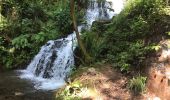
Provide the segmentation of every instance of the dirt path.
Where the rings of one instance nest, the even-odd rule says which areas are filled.
[[[93,68],[95,67],[88,68],[88,70],[86,72],[82,73],[79,77],[75,79],[75,81],[78,80],[82,83],[84,83],[82,84],[88,88],[88,90],[87,91],[83,93],[82,98],[84,98],[84,100],[143,100],[143,97],[141,96],[133,96],[127,87],[127,85],[129,78],[125,76],[118,71],[117,71],[110,66],[110,65],[106,65],[104,66],[100,66]]]

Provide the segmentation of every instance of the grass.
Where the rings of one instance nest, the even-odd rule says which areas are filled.
[[[134,92],[134,94],[144,93],[143,92],[145,91],[145,87],[146,79],[148,78],[141,76],[136,76],[138,77],[134,77],[129,81],[128,88]]]

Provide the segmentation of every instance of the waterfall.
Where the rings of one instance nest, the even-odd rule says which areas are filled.
[[[116,14],[120,13],[120,12],[123,8],[123,0],[107,0],[103,1],[91,0],[88,5],[85,18],[87,22],[88,26],[91,26],[93,22],[93,21],[98,20],[106,20],[110,19]]]
[[[56,87],[60,87],[60,86],[64,85],[65,82],[64,81],[71,69],[74,65],[74,57],[73,53],[77,43],[76,40],[76,36],[75,34],[71,34],[66,38],[64,38],[56,40],[53,41],[53,40],[48,41],[45,45],[41,47],[41,49],[37,55],[36,55],[32,61],[28,66],[27,69],[22,71],[24,73],[19,77],[24,78],[25,78],[33,80],[35,84],[35,88],[38,89],[42,89],[49,90],[56,89]]]
[[[52,40],[48,41],[45,45],[41,47],[41,49],[31,62],[26,69],[21,71],[22,73],[20,76],[21,78],[26,79],[32,80],[33,84],[34,82],[34,87],[37,89],[49,90],[53,90],[65,85],[65,80],[69,74],[69,73],[74,66],[74,49],[76,48],[77,44],[77,42],[75,32],[72,33],[65,38],[60,39],[56,40]],[[121,7],[117,8],[115,8],[114,3],[120,2],[123,0],[107,0],[102,2],[98,2],[95,0],[91,0],[86,12],[85,18],[87,22],[88,26],[91,26],[93,21],[98,20],[106,20],[111,19],[114,15],[115,14],[120,12],[122,8]],[[82,26],[79,26],[79,31],[80,31]],[[122,5],[124,4],[122,3],[121,3]]]

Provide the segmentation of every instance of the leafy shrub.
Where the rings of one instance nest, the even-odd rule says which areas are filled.
[[[99,58],[103,56],[105,53],[106,52],[102,52],[105,47],[105,44],[102,43],[104,43],[104,39],[94,32],[90,31],[88,32],[87,30],[84,34],[83,32],[83,42],[86,48],[89,48],[87,49],[88,53],[92,56],[90,57],[94,57],[92,58],[97,61],[97,60],[101,60]]]
[[[61,94],[59,91],[59,94],[56,99],[57,100],[80,100],[82,99],[75,94],[79,93],[81,91],[82,85],[80,82],[77,81],[72,83],[69,85],[65,87],[67,88],[63,88],[65,89],[61,91]]]
[[[28,40],[28,38],[31,36],[27,34],[28,35],[21,35],[18,37],[12,40],[12,44],[18,49],[25,48],[25,47],[29,47],[31,45]]]
[[[116,66],[122,71],[127,71],[134,66],[136,67],[141,66],[142,62],[144,61],[147,54],[152,50],[152,46],[154,42],[150,41],[149,43],[147,40],[148,38],[152,37],[158,33],[155,26],[158,24],[164,12],[163,13],[164,2],[161,0],[148,0],[150,1],[144,0],[129,0],[125,6],[125,7],[121,13],[114,17],[112,23],[107,27],[109,27],[104,38],[106,46],[108,54],[106,56],[109,60],[111,62]]]
[[[40,43],[46,40],[46,38],[48,38],[46,34],[43,32],[39,32],[41,33],[36,34],[31,37],[31,40],[37,42],[35,43]]]
[[[54,12],[54,14],[55,18],[54,16],[55,24],[57,27],[60,33],[67,34],[71,33],[73,28],[72,27],[72,23],[70,13],[70,9],[66,8],[64,9],[60,9]]]
[[[21,30],[21,34],[35,34],[39,32],[41,28],[42,24],[42,21],[38,19],[36,20],[25,18],[21,20],[23,21],[19,24],[21,24],[20,28]]]
[[[129,82],[128,86],[130,90],[131,90],[136,94],[143,92],[144,92],[145,88],[146,80],[147,78],[146,77],[138,76],[137,77],[133,77]]]
[[[18,67],[30,61],[30,60],[39,50],[41,46],[49,40],[54,39],[56,39],[72,31],[72,25],[70,15],[69,4],[68,0],[66,3],[61,0],[59,0],[51,2],[45,0],[37,1],[21,1],[17,0],[11,1],[12,0],[2,1],[3,4],[10,5],[11,10],[10,13],[5,16],[1,12],[0,16],[2,20],[0,20],[0,33],[4,33],[3,34],[8,36],[12,41],[13,42],[7,41],[1,37],[0,38],[0,54],[2,57],[0,58],[0,62],[2,66],[8,69],[12,69],[14,67]],[[2,8],[0,8],[4,11],[6,10]],[[15,13],[15,16],[11,15]],[[15,21],[14,19],[13,17],[15,17]]]

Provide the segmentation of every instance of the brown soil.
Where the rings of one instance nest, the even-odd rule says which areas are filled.
[[[137,71],[133,71],[132,70],[131,75],[127,75],[123,74],[112,67],[111,65],[107,64],[95,65],[92,67],[87,67],[89,68],[78,75],[77,75],[74,81],[80,81],[84,86],[88,88],[88,90],[82,93],[81,97],[85,100],[170,100],[170,40],[163,40],[165,41],[161,41],[159,46],[162,47],[156,52],[155,52],[147,57],[146,61],[143,68],[142,69],[143,74],[147,77],[147,81],[146,90],[144,94],[141,94],[137,96],[133,95],[133,93],[128,89],[127,85],[129,80],[135,75],[137,75]]]
[[[95,68],[93,67],[89,68],[88,71],[85,72],[80,75],[76,80],[80,80],[79,81],[84,84],[83,85],[88,87],[89,89],[92,88],[90,92],[86,92],[83,96],[82,94],[82,98],[84,98],[84,100],[144,100],[144,96],[141,95],[135,96],[131,93],[127,87],[127,85],[129,78],[118,71],[115,70],[112,66],[108,65],[103,65],[105,66],[100,65]]]

